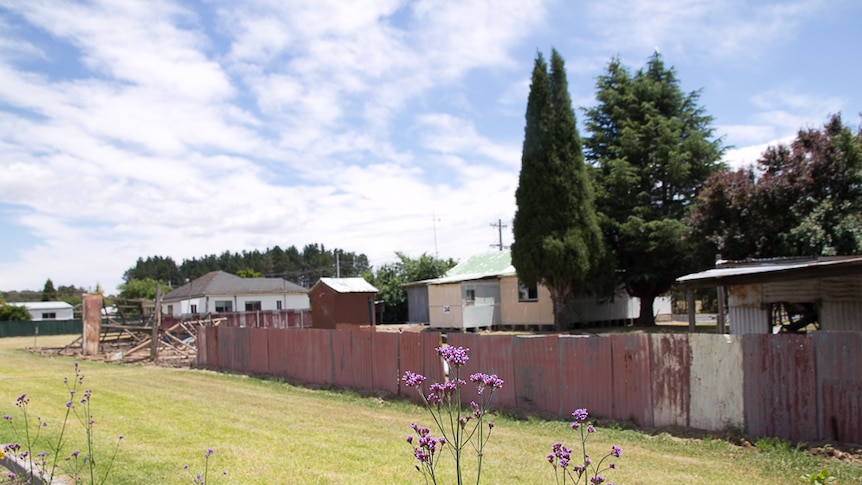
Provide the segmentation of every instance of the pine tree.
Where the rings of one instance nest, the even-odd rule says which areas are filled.
[[[512,248],[512,262],[522,283],[529,286],[539,283],[549,288],[552,298],[556,330],[562,329],[562,312],[566,302],[574,293],[588,289],[591,271],[599,264],[603,250],[603,243],[595,212],[592,191],[586,170],[579,136],[567,84],[564,62],[556,50],[552,50],[550,73],[541,53],[536,56],[527,106],[525,133],[522,155],[522,164],[516,196],[517,211],[513,223],[514,241]]]
[[[599,191],[596,200],[605,238],[612,252],[618,275],[629,294],[641,299],[640,324],[654,325],[653,303],[656,297],[668,291],[677,277],[693,270],[695,264],[689,230],[684,220],[704,180],[722,165],[719,161],[723,150],[720,140],[712,139],[711,118],[699,104],[699,92],[682,92],[673,68],[667,68],[657,52],[650,58],[645,67],[632,76],[616,57],[609,64],[606,74],[598,78],[597,89],[598,105],[586,111],[586,125],[590,136],[585,140],[587,160],[595,167],[592,173]]]
[[[51,279],[49,278],[46,282],[43,288],[41,301],[56,301],[58,296],[55,288]]]

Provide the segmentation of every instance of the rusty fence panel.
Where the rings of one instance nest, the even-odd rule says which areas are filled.
[[[251,350],[249,343],[250,328],[239,328],[234,330],[235,332],[233,338],[233,350],[231,368],[238,372],[248,373],[249,369],[249,357]]]
[[[288,355],[290,355],[290,373],[291,377],[303,382],[319,385],[330,385],[334,383],[333,368],[332,336],[330,330],[316,329],[290,329],[288,335]]]
[[[491,402],[491,409],[501,408],[516,409],[515,394],[515,379],[512,355],[513,343],[513,335],[482,335],[471,333],[457,333],[448,335],[449,345],[469,348],[470,359],[462,371],[462,377],[469,382],[469,376],[478,372],[490,375],[496,375],[504,381],[503,387],[496,391]],[[462,390],[461,402],[466,406],[472,401],[478,402],[479,397],[476,385],[471,383]]]
[[[854,332],[815,332],[810,335],[814,339],[816,357],[819,439],[850,443],[862,444],[862,333]]]
[[[809,441],[817,439],[818,430],[814,348],[812,339],[804,335],[758,335],[748,334],[742,338],[744,374],[744,400],[746,427],[749,434],[756,437],[777,437],[794,441]]]
[[[593,417],[610,417],[614,415],[613,360],[613,351],[612,338],[605,336],[562,336],[560,340],[560,400],[561,404],[560,415],[568,420],[575,409],[585,408]]]
[[[653,411],[651,407],[651,376],[649,350],[649,336],[645,334],[619,334],[609,336],[612,340],[614,404],[614,412],[611,418],[621,421],[632,421],[640,427],[653,427]]]
[[[370,369],[372,377],[372,383],[373,389],[383,391],[389,394],[394,395],[398,393],[398,383],[400,378],[398,364],[398,350],[400,340],[397,333],[385,332],[363,332],[372,336],[372,360]]]
[[[209,328],[203,327],[198,329],[196,337],[197,355],[196,353],[195,365],[198,367],[203,367],[207,366],[208,359],[207,336],[209,333]]]
[[[689,412],[691,396],[690,377],[692,354],[688,336],[684,334],[650,334],[649,339],[650,349],[649,353],[651,406],[653,413],[653,418],[652,426],[658,427],[673,426],[689,426],[690,416]]]
[[[249,332],[248,370],[252,373],[256,374],[269,375],[271,372],[269,366],[269,354],[268,343],[270,334],[272,333],[270,328],[250,328],[245,330]]]
[[[268,365],[271,375],[291,379],[290,371],[293,357],[289,352],[288,341],[290,330],[284,329],[268,329],[267,333],[268,347]]]
[[[400,377],[407,371],[423,375],[428,379],[424,387],[431,383],[444,381],[444,375],[442,362],[434,349],[442,344],[441,334],[437,332],[404,332],[399,335],[399,352],[398,357],[399,379],[398,394],[413,399],[419,399],[414,389],[405,387],[400,381]]]
[[[351,330],[331,330],[332,337],[334,382],[336,386],[359,390],[369,391],[373,389],[372,363],[373,359],[372,332]]]
[[[232,343],[231,343],[235,329],[234,327],[218,326],[217,331],[218,337],[217,341],[218,349],[218,356],[219,356],[217,365],[218,369],[231,370],[231,362],[233,354]]]
[[[559,337],[555,335],[544,336],[516,336],[513,341],[513,359],[516,408],[529,412],[552,415],[558,417],[563,416],[560,398],[561,387],[560,382],[560,364]]]

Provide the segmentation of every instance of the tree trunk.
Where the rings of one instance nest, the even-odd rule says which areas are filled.
[[[642,326],[656,326],[654,310],[654,305],[655,295],[648,296],[640,296],[640,312],[638,320],[638,324]]]
[[[554,320],[553,327],[554,332],[558,332],[562,331],[562,322],[560,313],[562,310],[562,292],[557,289],[553,288],[549,288],[549,290],[552,302],[553,316]]]

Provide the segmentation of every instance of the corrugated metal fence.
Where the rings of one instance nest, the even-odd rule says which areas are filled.
[[[71,320],[50,320],[28,321],[6,321],[0,322],[0,338],[9,337],[30,336],[41,335],[55,335],[78,334],[82,332],[82,319],[73,319]]]
[[[586,407],[593,416],[629,421],[643,427],[683,426],[713,431],[736,428],[753,437],[773,436],[796,441],[830,440],[862,444],[862,333],[817,332],[809,335],[758,335],[620,334],[597,336],[523,336],[458,333],[449,335],[449,344],[470,348],[470,360],[461,371],[462,378],[476,372],[496,374],[506,382],[495,398],[498,406],[566,419],[575,408]],[[431,383],[443,380],[443,366],[433,349],[441,344],[440,333],[392,333],[351,330],[234,328],[221,326],[205,328],[200,334],[198,365],[237,372],[278,376],[315,385],[336,386],[366,391],[381,391],[416,399],[415,390],[404,387],[398,379],[408,370],[425,375]],[[463,394],[464,404],[476,398],[474,389]]]

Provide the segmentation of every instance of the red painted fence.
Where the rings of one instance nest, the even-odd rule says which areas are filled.
[[[702,396],[692,396],[692,389],[709,389],[727,422],[714,426],[743,426],[750,437],[773,436],[796,441],[828,440],[862,444],[862,333],[815,332],[809,335],[749,335],[735,337],[717,335],[705,341],[702,335],[694,347],[688,334],[621,334],[594,336],[522,336],[458,333],[448,335],[449,344],[470,348],[470,360],[460,371],[463,379],[476,372],[496,374],[506,383],[494,398],[496,406],[566,419],[575,408],[587,408],[592,416],[632,422],[642,427],[689,426],[693,422],[715,422],[699,418],[712,411]],[[445,379],[443,366],[433,349],[442,343],[439,332],[395,333],[349,330],[254,328],[221,326],[204,328],[199,334],[198,365],[244,373],[277,376],[310,384],[382,392],[418,399],[414,389],[404,387],[399,378],[408,370],[424,375],[433,383]],[[478,397],[471,388],[462,395],[465,405]],[[723,368],[712,369],[702,363],[714,361]],[[743,357],[735,361],[724,357],[735,352]],[[702,379],[714,379],[716,383],[704,383]],[[697,374],[691,363],[698,360]]]

